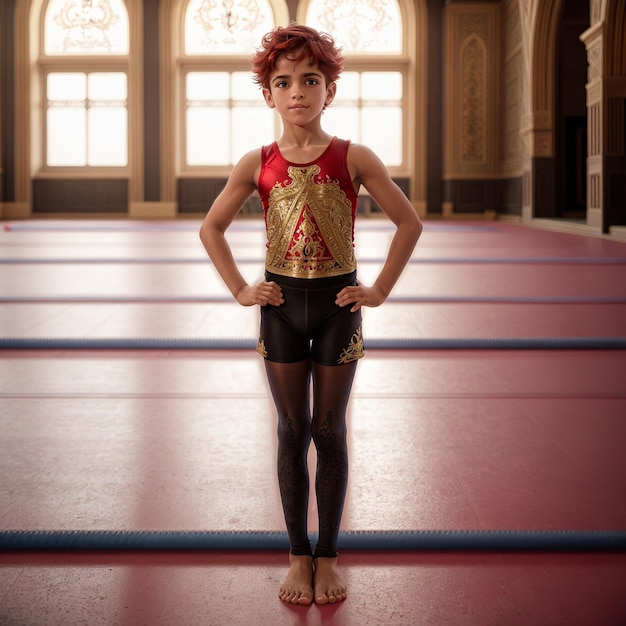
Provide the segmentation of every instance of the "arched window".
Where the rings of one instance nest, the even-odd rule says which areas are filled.
[[[253,83],[249,65],[250,55],[260,44],[262,37],[278,23],[269,0],[190,0],[185,11],[183,56],[181,60],[181,80],[183,91],[184,124],[183,141],[183,169],[188,171],[200,167],[224,168],[234,164],[245,152],[274,138],[275,122],[274,114],[265,103],[258,86]]]
[[[128,54],[129,48],[129,34],[128,15],[123,0],[50,0],[46,12],[44,30],[44,51],[46,55],[59,55]]]
[[[409,63],[405,51],[401,13],[397,0],[311,0],[302,12],[303,22],[319,30],[331,33],[346,56],[346,67],[338,82],[337,97],[325,113],[324,123],[326,130],[367,145],[373,149],[388,166],[407,170],[408,147],[405,142],[408,110],[406,82],[409,72]]]
[[[403,46],[401,14],[396,0],[311,0],[308,5],[305,23],[319,30],[331,33],[346,54],[401,54]]]
[[[45,9],[44,19],[43,54],[40,60],[43,72],[43,100],[45,104],[43,169],[60,168],[126,168],[129,162],[128,113],[128,79],[129,25],[127,9],[123,0],[50,0]]]
[[[185,17],[185,54],[250,54],[258,45],[263,35],[274,27],[274,20],[271,8],[267,0],[205,0],[190,0]]]

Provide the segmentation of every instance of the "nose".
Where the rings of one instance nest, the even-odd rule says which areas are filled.
[[[305,96],[304,95],[303,91],[300,86],[295,86],[292,92],[292,99],[301,99]]]

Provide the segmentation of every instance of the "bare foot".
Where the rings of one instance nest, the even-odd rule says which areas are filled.
[[[279,598],[287,603],[293,604],[310,605],[313,600],[313,590],[312,586],[313,572],[312,557],[308,556],[296,556],[289,554],[290,567],[287,576],[279,591]]]
[[[314,566],[314,579],[315,601],[318,604],[333,604],[345,600],[347,596],[347,591],[340,579],[337,564],[337,558],[320,558],[315,559]]]

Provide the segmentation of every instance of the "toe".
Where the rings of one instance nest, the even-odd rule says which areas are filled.
[[[279,595],[280,599],[286,603],[294,603],[294,598],[293,600],[294,595],[292,592],[284,591]]]
[[[312,602],[312,596],[306,593],[302,593],[298,599],[298,603],[302,605],[310,605]]]
[[[328,596],[328,603],[333,604],[339,602],[345,599],[346,595],[344,591],[340,589],[329,591]]]

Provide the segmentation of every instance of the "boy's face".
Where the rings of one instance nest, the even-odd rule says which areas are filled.
[[[312,66],[306,57],[297,63],[286,56],[282,56],[277,59],[276,65],[270,76],[269,89],[263,89],[264,98],[270,108],[276,108],[281,117],[299,125],[305,123],[320,114],[326,106],[332,103],[336,92],[336,83],[326,84],[326,78],[316,64]]]

